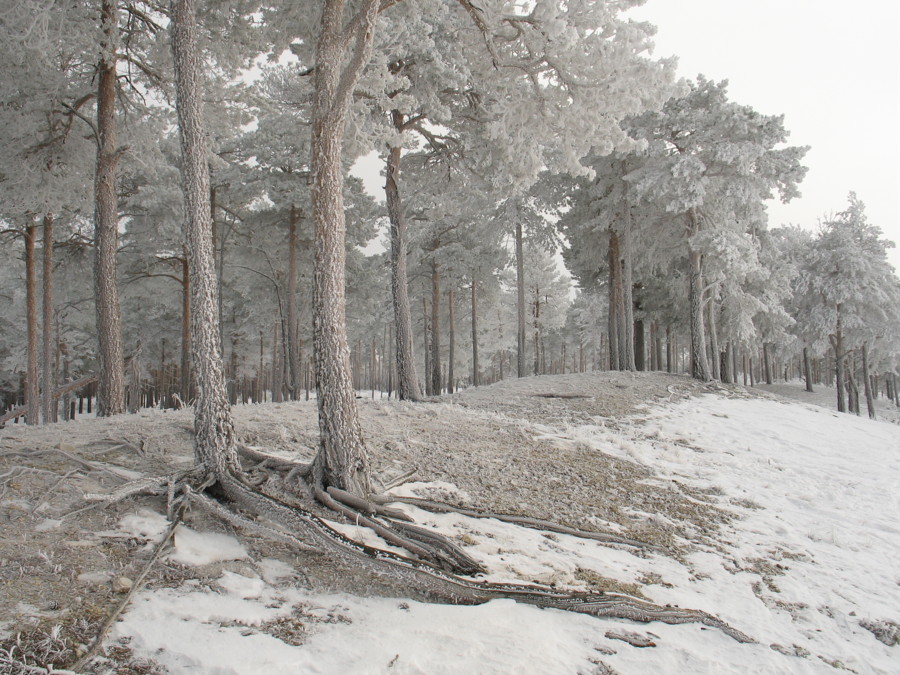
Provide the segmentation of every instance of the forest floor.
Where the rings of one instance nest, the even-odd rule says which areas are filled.
[[[900,595],[898,505],[900,441],[898,410],[879,400],[880,423],[798,403],[829,403],[828,390],[806,395],[799,383],[752,389],[706,385],[678,375],[601,373],[510,380],[417,404],[363,397],[358,400],[377,482],[404,478],[393,494],[431,498],[477,510],[524,515],[646,542],[654,548],[637,550],[450,514],[437,515],[401,505],[417,522],[450,536],[487,567],[486,580],[627,593],[656,602],[707,610],[760,641],[749,647],[697,626],[640,625],[641,637],[661,646],[647,651],[633,646],[635,625],[492,601],[481,608],[435,608],[389,582],[339,567],[314,552],[298,551],[223,524],[203,512],[189,512],[171,550],[151,568],[145,585],[105,642],[105,652],[84,673],[473,673],[748,672],[890,672],[900,658]],[[166,526],[164,498],[137,497],[110,506],[86,503],[85,494],[107,493],[128,480],[168,473],[192,464],[192,412],[145,410],[138,414],[30,428],[10,424],[0,434],[0,672],[51,672],[73,662],[140,573]],[[242,442],[287,456],[312,457],[317,435],[315,402],[236,406],[236,427]],[[374,535],[331,514],[328,518],[347,535],[373,543]],[[31,671],[8,665],[19,658],[35,666]]]

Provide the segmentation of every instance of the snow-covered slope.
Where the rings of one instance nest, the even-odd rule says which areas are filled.
[[[495,521],[429,513],[404,506],[418,520],[453,536],[489,568],[491,579],[552,582],[577,586],[603,578],[640,591],[651,601],[707,610],[753,637],[758,644],[740,644],[717,630],[695,625],[629,624],[497,601],[478,607],[437,606],[400,598],[362,598],[346,594],[313,592],[304,585],[302,572],[277,559],[239,562],[208,585],[191,580],[176,587],[143,590],[110,637],[178,673],[406,673],[761,673],[900,672],[900,502],[900,431],[897,426],[783,401],[709,394],[651,407],[611,424],[600,417],[583,423],[526,425],[527,433],[549,444],[572,442],[649,468],[648,482],[664,489],[694,488],[732,516],[718,526],[716,539],[698,538],[683,555],[639,554],[560,534],[548,535]],[[225,555],[242,561],[248,554],[235,542],[224,544],[220,535],[184,531],[176,537],[175,556],[199,565]],[[632,634],[649,639],[653,647],[637,647],[619,638]],[[667,527],[659,513],[630,513]],[[415,483],[402,489],[413,493],[429,486]],[[161,532],[165,521],[157,515],[156,529]],[[439,425],[440,411],[427,415]]]

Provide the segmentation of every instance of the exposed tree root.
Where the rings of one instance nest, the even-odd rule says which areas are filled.
[[[272,475],[258,486],[248,474],[218,476],[215,493],[230,503],[223,503],[203,493],[212,481],[210,476],[195,489],[190,486],[202,474],[198,470],[134,482],[122,486],[104,500],[108,503],[141,492],[160,493],[166,485],[171,498],[174,485],[191,502],[234,525],[304,550],[313,550],[349,566],[355,567],[445,602],[472,605],[503,598],[537,606],[644,623],[658,621],[669,624],[698,623],[719,629],[737,641],[747,643],[755,640],[716,617],[703,611],[658,605],[619,593],[566,592],[541,586],[490,583],[460,576],[485,571],[478,563],[442,535],[402,521],[380,522],[335,499],[333,494],[365,508],[368,502],[348,497],[344,491],[311,489],[313,496],[326,507],[372,529],[386,540],[419,556],[419,560],[368,546],[349,539],[310,510],[304,501],[305,496]],[[498,516],[503,520],[520,525],[580,536],[605,542],[652,548],[646,544],[611,535],[585,532],[534,519],[515,516]],[[378,498],[434,506],[432,510],[453,511],[478,517],[498,517],[425,500]],[[235,507],[254,515],[264,522],[238,512]]]
[[[614,544],[649,550],[661,550],[659,546],[610,533],[601,533],[576,529],[549,521],[522,516],[477,511],[430,500],[390,495],[379,495],[372,498],[377,504],[400,503],[410,504],[429,511],[441,513],[457,513],[465,516],[477,518],[490,518],[529,528],[570,535],[609,544]]]

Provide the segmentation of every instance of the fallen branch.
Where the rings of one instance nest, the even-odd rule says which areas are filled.
[[[107,632],[128,604],[133,596],[141,587],[152,567],[160,557],[164,548],[172,537],[177,527],[181,523],[186,505],[186,501],[179,508],[161,540],[156,546],[152,555],[126,595],[100,628],[96,637],[90,648],[72,666],[72,671],[79,672],[95,656]]]

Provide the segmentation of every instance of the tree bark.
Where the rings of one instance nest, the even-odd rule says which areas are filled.
[[[716,317],[716,301],[711,297],[707,305],[707,310],[710,340],[710,348],[712,371],[712,377],[717,380],[722,380],[721,369],[721,362],[718,339]]]
[[[448,290],[448,344],[447,389],[448,393],[453,394],[455,389],[455,311],[455,292],[452,288]]]
[[[525,299],[524,263],[523,234],[521,222],[517,222],[515,228],[516,277],[517,291],[517,377],[526,377],[526,322]]]
[[[37,227],[32,220],[25,228],[25,260],[26,282],[26,317],[27,351],[25,389],[26,421],[27,425],[38,425],[40,406],[38,328],[37,292],[35,248]]]
[[[864,387],[868,415],[870,419],[876,419],[876,414],[873,394],[868,362],[868,352],[867,343],[863,343],[862,350],[862,363]]]
[[[57,403],[52,397],[52,393],[56,386],[56,373],[53,343],[53,269],[53,215],[48,213],[43,217],[42,266],[43,277],[42,282],[42,366],[43,370],[41,399],[42,415],[45,424],[57,421]]]
[[[707,355],[706,339],[703,316],[703,288],[702,253],[693,249],[689,246],[689,262],[690,266],[689,279],[690,332],[691,340],[691,375],[696,379],[706,381],[711,379]],[[695,209],[691,209],[688,214],[690,224],[689,235],[693,236],[700,231],[700,218]]]
[[[120,307],[118,294],[117,275],[118,210],[116,188],[116,169],[122,149],[117,148],[116,112],[116,69],[118,41],[118,18],[116,0],[101,0],[102,54],[98,68],[97,119],[98,144],[95,177],[95,236],[94,281],[100,374],[97,413],[100,417],[124,413],[125,407],[124,368]]]
[[[180,394],[185,403],[191,400],[191,299],[189,253],[186,245],[181,259],[182,275],[182,319],[181,352]]]
[[[840,412],[846,412],[846,408],[844,396],[845,379],[844,366],[844,353],[842,323],[841,310],[841,306],[839,303],[836,308],[837,312],[836,325],[835,333],[829,337],[834,351],[835,359],[835,372],[837,400],[837,410]]]
[[[769,385],[773,384],[773,380],[771,362],[769,351],[769,344],[764,341],[763,346],[764,376],[766,384]]]
[[[298,268],[297,229],[299,218],[299,212],[293,203],[290,208],[288,246],[288,276],[286,289],[287,317],[286,333],[288,382],[288,388],[291,400],[298,400],[301,387],[301,378],[299,352],[299,323],[297,315],[297,286]]]
[[[441,302],[440,279],[440,270],[436,259],[432,258],[431,265],[432,269],[431,278],[432,290],[431,313],[431,377],[433,394],[439,396],[442,392],[442,380],[440,351],[441,347],[440,330],[440,308]]]
[[[477,326],[477,283],[473,274],[471,289],[471,310],[472,332],[472,382],[473,386],[479,386],[480,382],[479,373],[478,333]]]
[[[375,0],[363,0],[345,28],[345,0],[324,0],[319,33],[316,45],[315,90],[312,130],[312,205],[315,240],[313,306],[314,353],[320,438],[320,448],[315,460],[315,478],[323,486],[333,486],[360,496],[370,493],[369,461],[360,423],[350,372],[349,350],[346,337],[345,306],[345,223],[343,197],[342,145],[347,115],[356,84],[370,57],[379,2]]]
[[[541,345],[540,320],[540,311],[541,305],[539,289],[535,289],[535,298],[532,309],[533,323],[533,338],[534,362],[533,375],[541,374],[540,343]]]
[[[623,347],[620,342],[624,340],[624,330],[620,323],[624,320],[622,306],[622,296],[620,250],[618,233],[610,229],[609,235],[608,256],[609,277],[608,282],[608,308],[609,356],[609,370],[619,370],[625,367],[622,357]]]
[[[804,347],[802,356],[803,360],[803,366],[805,382],[805,390],[810,393],[814,392],[811,374],[810,363],[808,353],[808,347]]]
[[[186,216],[184,226],[190,275],[191,303],[191,340],[196,398],[194,403],[195,459],[215,478],[239,470],[233,419],[228,401],[219,330],[216,274],[212,242],[212,225],[207,148],[202,121],[201,64],[198,51],[194,0],[171,0],[171,36],[174,61],[176,105],[181,142],[182,162],[181,167]]]

